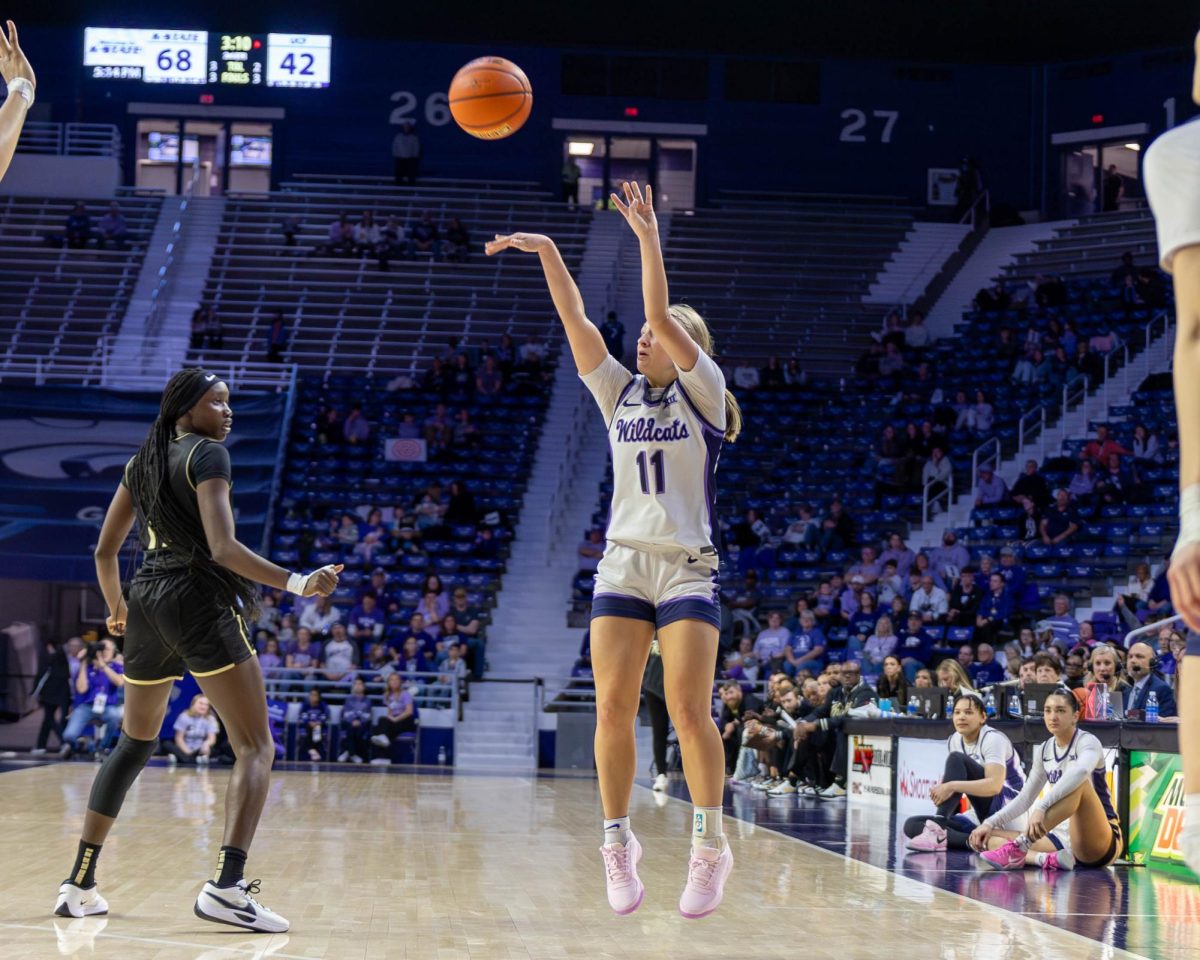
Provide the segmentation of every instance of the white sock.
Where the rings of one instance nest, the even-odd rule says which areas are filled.
[[[1039,852],[1035,854],[1036,863],[1038,867],[1044,866],[1049,855],[1048,853],[1043,852]]]
[[[1031,844],[1026,835],[1022,833],[1016,837],[1014,841],[1017,847],[1024,852],[1028,852],[1029,848]]]
[[[604,845],[621,844],[627,844],[632,836],[630,825],[630,820],[628,816],[613,818],[604,819],[603,839]]]
[[[716,847],[723,850],[724,840],[722,821],[722,807],[704,807],[694,806],[693,811],[693,822],[692,843],[693,847],[702,846]]]

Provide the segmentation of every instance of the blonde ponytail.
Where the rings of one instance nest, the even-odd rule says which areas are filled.
[[[700,314],[691,306],[684,304],[678,304],[668,307],[668,313],[688,334],[697,344],[702,351],[711,358],[714,354],[714,342],[706,323]],[[726,389],[724,393],[724,401],[726,425],[724,436],[726,442],[734,442],[742,431],[743,419],[740,406],[731,391]]]

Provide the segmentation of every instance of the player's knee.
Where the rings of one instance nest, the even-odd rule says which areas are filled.
[[[273,763],[275,756],[274,744],[269,734],[262,736],[252,736],[247,738],[231,739],[231,745],[237,761],[264,764],[269,766]]]
[[[606,698],[597,700],[596,715],[597,727],[614,728],[630,728],[637,713],[637,701],[627,702],[626,698]]]
[[[684,704],[676,707],[672,712],[671,717],[678,736],[681,740],[697,738],[704,735],[710,727],[715,730],[711,714],[711,708],[706,704]]]

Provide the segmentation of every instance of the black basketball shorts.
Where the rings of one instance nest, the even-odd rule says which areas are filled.
[[[230,669],[255,655],[246,623],[232,607],[222,606],[191,577],[182,576],[135,580],[128,588],[126,630],[122,646],[126,681],[135,684],[152,684],[181,679],[185,670],[198,678],[214,675]]]

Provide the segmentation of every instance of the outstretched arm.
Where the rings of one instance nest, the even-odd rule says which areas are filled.
[[[31,102],[36,81],[33,71],[19,44],[15,24],[8,20],[8,37],[0,29],[0,74],[6,83],[18,78],[29,81],[28,97],[14,88],[0,108],[0,178],[7,172],[19,138]]]
[[[563,324],[578,372],[583,375],[590,373],[600,365],[608,354],[602,335],[586,315],[583,301],[578,289],[553,241],[544,235],[521,233],[498,235],[485,245],[485,252],[489,257],[507,249],[538,253],[553,302]]]
[[[657,221],[653,208],[652,188],[647,184],[644,195],[636,181],[622,183],[624,201],[614,193],[611,198],[639,239],[641,255],[643,293],[645,317],[656,340],[660,342],[674,364],[681,370],[689,371],[695,366],[700,348],[687,332],[669,314],[668,284],[660,242]]]

